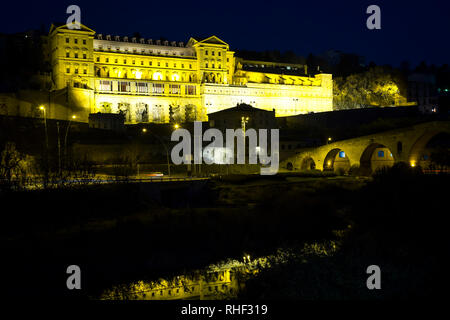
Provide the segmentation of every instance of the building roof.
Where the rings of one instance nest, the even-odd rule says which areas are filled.
[[[250,105],[243,103],[241,104],[239,104],[235,107],[230,108],[223,110],[211,113],[208,114],[210,115],[214,115],[223,113],[238,112],[272,112],[274,111],[270,111],[253,107]]]

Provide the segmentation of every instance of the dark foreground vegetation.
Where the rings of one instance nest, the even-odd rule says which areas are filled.
[[[244,253],[257,257],[274,253],[277,248],[297,249],[308,243],[337,240],[340,244],[339,250],[333,255],[313,254],[305,258],[293,258],[287,263],[262,272],[255,278],[248,281],[241,298],[345,299],[432,297],[441,284],[440,268],[448,256],[449,243],[444,222],[449,176],[423,175],[417,170],[399,164],[389,170],[378,173],[369,181],[352,177],[298,177],[291,181],[289,177],[277,177],[247,182],[243,179],[205,182],[189,185],[180,184],[165,188],[150,187],[137,184],[118,183],[106,186],[74,186],[58,189],[26,191],[6,191],[0,194],[2,205],[1,241],[3,286],[10,296],[41,297],[62,297],[66,296],[97,297],[106,288],[135,280],[149,280],[181,274],[227,258],[240,259]],[[66,289],[66,267],[73,264],[80,265],[82,272],[82,290],[74,293]],[[366,267],[372,264],[380,265],[382,272],[382,291],[366,290]]]

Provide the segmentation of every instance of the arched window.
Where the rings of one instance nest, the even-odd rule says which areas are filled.
[[[163,80],[163,76],[161,72],[156,72],[154,73],[153,74],[152,79],[155,80]]]
[[[142,72],[140,70],[136,70],[134,69],[133,68],[132,73],[136,79],[141,79],[142,77]]]
[[[172,81],[179,81],[180,80],[180,76],[176,73],[175,73],[173,74],[172,75]]]

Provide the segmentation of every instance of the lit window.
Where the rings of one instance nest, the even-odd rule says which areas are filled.
[[[345,152],[344,151],[340,151],[339,154],[339,158],[345,158]]]
[[[172,77],[172,81],[179,81],[180,80],[180,76],[177,74],[173,74]]]
[[[383,158],[384,156],[384,151],[378,151],[378,156],[379,158]]]
[[[142,72],[140,71],[135,71],[135,75],[136,79],[141,79],[142,77]]]
[[[153,80],[163,80],[163,77],[162,73],[159,72],[155,72],[152,77]]]

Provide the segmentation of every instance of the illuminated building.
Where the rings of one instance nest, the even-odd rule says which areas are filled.
[[[277,117],[313,112],[332,111],[332,74],[317,74],[313,76],[306,76],[306,66],[259,61],[246,61],[236,57],[227,44],[215,35],[204,39],[190,38],[187,43],[137,38],[132,38],[98,34],[85,26],[77,30],[69,29],[64,25],[51,25],[48,40],[48,48],[52,70],[52,76],[55,90],[67,89],[68,99],[81,120],[87,121],[88,113],[124,113],[126,123],[153,122],[159,123],[207,120],[207,114],[233,107],[240,103],[245,103],[264,110],[274,111]]]

